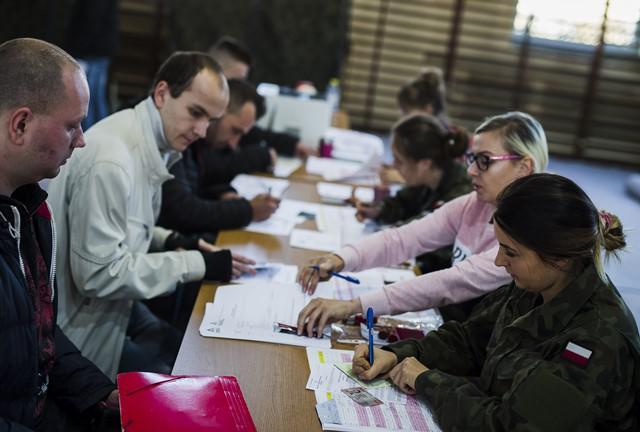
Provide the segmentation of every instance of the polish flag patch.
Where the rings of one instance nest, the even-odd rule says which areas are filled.
[[[593,352],[572,342],[569,342],[566,347],[561,356],[563,358],[571,362],[583,367],[587,365],[590,358]]]

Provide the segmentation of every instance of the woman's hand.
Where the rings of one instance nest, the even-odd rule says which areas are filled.
[[[299,270],[297,278],[298,283],[301,285],[303,292],[309,294],[313,294],[317,287],[318,282],[328,280],[331,276],[330,272],[340,272],[344,267],[345,263],[338,255],[332,254],[327,254],[310,260]]]
[[[356,345],[352,362],[352,372],[362,380],[371,380],[392,370],[398,362],[396,354],[390,351],[383,350],[378,348],[374,348],[374,359],[373,366],[370,365],[368,357],[368,345],[364,344]]]
[[[306,334],[310,336],[316,334],[320,337],[322,337],[324,327],[329,324],[346,318],[362,311],[362,307],[358,298],[347,300],[340,300],[317,298],[312,300],[303,308],[299,314],[297,323],[298,335],[303,335],[306,325]]]
[[[392,369],[389,375],[396,386],[402,391],[408,394],[415,394],[415,384],[418,376],[429,369],[421,363],[414,357],[406,358]]]

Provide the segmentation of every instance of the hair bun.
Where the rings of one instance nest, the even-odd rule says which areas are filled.
[[[605,250],[609,252],[613,252],[626,246],[626,241],[621,222],[616,215],[601,209],[598,213],[600,221],[600,229],[602,237],[602,243]]]

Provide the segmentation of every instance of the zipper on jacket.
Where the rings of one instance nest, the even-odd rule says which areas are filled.
[[[20,246],[21,235],[20,231],[21,225],[21,221],[19,211],[15,206],[10,206],[12,210],[14,217],[14,224],[12,225],[6,218],[2,212],[0,212],[0,215],[4,221],[8,224],[9,228],[9,232],[12,237],[16,240],[17,244],[19,263],[21,271],[26,280],[26,274]]]
[[[53,303],[55,296],[55,288],[54,281],[56,273],[56,263],[57,243],[57,239],[55,223],[53,213],[47,202],[45,202],[49,210],[49,214],[51,215],[50,224],[51,222],[52,242],[51,262],[50,267],[50,275],[51,297],[51,303]]]

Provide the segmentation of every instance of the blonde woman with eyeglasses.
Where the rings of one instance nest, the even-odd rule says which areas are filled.
[[[472,180],[474,191],[447,203],[433,213],[401,227],[382,231],[332,253],[312,259],[299,270],[298,280],[304,292],[313,293],[319,281],[329,280],[332,272],[364,270],[370,268],[397,264],[407,259],[453,243],[452,267],[393,284],[350,300],[314,299],[303,308],[298,317],[298,332],[321,335],[325,325],[372,308],[376,315],[402,313],[440,306],[443,312],[448,310],[442,306],[458,304],[480,297],[511,280],[506,271],[493,263],[498,247],[491,220],[499,193],[514,180],[546,169],[548,162],[548,149],[545,134],[539,122],[529,115],[521,112],[511,112],[486,119],[476,130],[471,153],[467,153],[468,173]],[[464,320],[470,311],[470,307],[443,314],[445,319]]]

